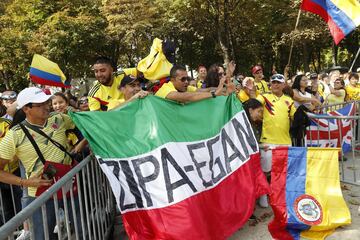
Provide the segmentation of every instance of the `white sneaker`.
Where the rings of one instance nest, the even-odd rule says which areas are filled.
[[[259,201],[259,205],[263,208],[268,208],[269,206],[268,202],[267,195],[262,195],[261,197],[260,195]]]
[[[31,235],[30,231],[22,230],[21,231],[17,238],[15,239],[18,240],[29,240],[31,239]]]

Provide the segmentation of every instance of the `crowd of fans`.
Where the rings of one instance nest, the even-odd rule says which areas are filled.
[[[300,146],[303,137],[295,137],[290,135],[290,128],[295,115],[300,111],[306,111],[317,112],[322,105],[335,104],[360,99],[359,73],[342,73],[338,68],[330,69],[329,73],[300,73],[290,78],[286,68],[284,74],[273,73],[269,79],[265,79],[262,66],[256,64],[251,70],[251,75],[234,74],[236,66],[232,61],[226,66],[215,64],[207,68],[201,64],[197,70],[197,78],[190,77],[186,68],[179,65],[174,65],[170,72],[168,77],[155,82],[145,80],[142,74],[134,68],[118,71],[111,60],[105,57],[100,57],[95,62],[93,69],[97,81],[87,95],[75,99],[69,92],[65,93],[61,91],[48,95],[38,87],[29,87],[19,92],[8,90],[1,92],[0,117],[0,168],[1,196],[11,194],[8,184],[14,185],[17,200],[15,208],[17,212],[36,198],[35,192],[38,187],[51,185],[51,180],[42,178],[39,174],[43,172],[44,168],[30,142],[19,125],[23,124],[33,135],[46,159],[50,159],[55,162],[64,163],[66,154],[51,144],[43,144],[44,139],[28,125],[35,126],[61,143],[71,154],[80,155],[76,160],[81,161],[90,151],[85,140],[67,115],[70,111],[109,111],[121,107],[137,98],[143,98],[150,94],[163,98],[182,103],[187,103],[225,95],[236,94],[237,98],[242,102],[261,150],[261,168],[269,176],[272,161],[271,150],[278,146]],[[0,224],[3,220],[8,221],[15,213],[11,200],[2,205],[4,216],[0,216]],[[36,220],[35,231],[36,239],[43,239],[42,221]],[[267,196],[263,195],[258,202],[261,207],[268,207]],[[28,226],[24,225],[24,231],[18,239],[28,239]],[[54,216],[48,216],[48,221],[54,220]],[[56,221],[52,221],[52,225],[49,229],[54,227]],[[41,219],[41,214],[37,218]]]

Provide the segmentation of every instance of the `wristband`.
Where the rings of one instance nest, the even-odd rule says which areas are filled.
[[[215,90],[211,90],[210,92],[213,98],[216,98]]]

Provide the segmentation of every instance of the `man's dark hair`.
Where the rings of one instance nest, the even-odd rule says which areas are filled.
[[[184,66],[180,65],[173,65],[173,66],[170,71],[170,77],[172,78],[176,78],[177,72],[178,70],[182,71],[186,71],[186,68]]]
[[[99,56],[101,57],[97,57],[95,60],[94,65],[97,64],[106,64],[112,67],[114,72],[115,70],[116,72],[117,67],[114,61],[109,58],[105,56]]]

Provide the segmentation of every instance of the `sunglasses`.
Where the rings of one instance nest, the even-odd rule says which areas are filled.
[[[222,72],[218,73],[218,75],[219,77],[226,76],[226,73]]]
[[[183,77],[179,80],[182,82],[188,81],[189,82],[192,80],[191,77]]]
[[[88,100],[86,99],[82,100],[79,100],[79,104],[84,104],[88,103]]]
[[[13,93],[8,95],[3,95],[2,94],[1,99],[6,100],[11,100],[16,99],[17,95],[16,93]]]

